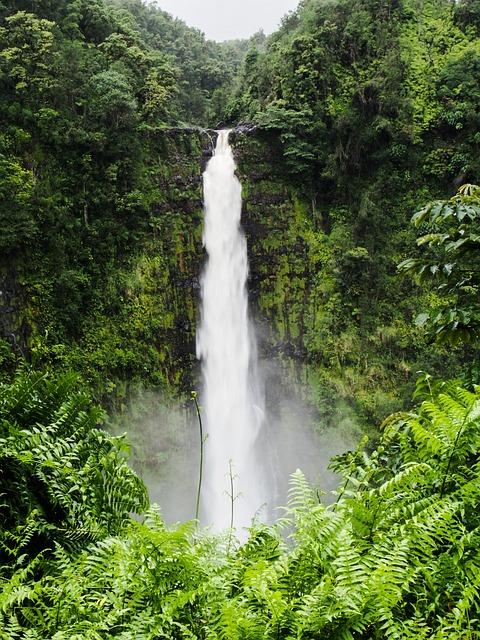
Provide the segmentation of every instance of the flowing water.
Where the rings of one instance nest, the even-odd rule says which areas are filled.
[[[235,174],[235,163],[228,139],[229,131],[220,131],[214,155],[208,164],[204,177],[205,218],[203,239],[208,258],[201,280],[201,317],[197,333],[197,356],[202,362],[203,385],[202,404],[206,430],[204,488],[202,498],[201,521],[220,529],[231,526],[232,500],[234,525],[239,528],[249,525],[253,516],[264,504],[266,496],[263,466],[257,445],[264,420],[264,404],[258,381],[255,338],[249,317],[247,289],[248,265],[246,240],[240,225],[242,205],[241,185]]]

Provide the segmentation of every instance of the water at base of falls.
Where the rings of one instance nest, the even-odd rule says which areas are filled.
[[[204,486],[201,505],[201,521],[219,530],[231,526],[232,502],[234,526],[238,529],[250,525],[253,518],[266,502],[264,469],[257,445],[264,420],[264,403],[258,380],[255,336],[249,319],[247,289],[248,265],[246,240],[240,225],[242,205],[241,185],[235,174],[235,164],[228,131],[220,131],[215,152],[204,173],[204,192],[205,214],[203,239],[208,258],[201,280],[201,316],[197,333],[197,357],[201,360],[203,381],[202,405],[206,430]]]

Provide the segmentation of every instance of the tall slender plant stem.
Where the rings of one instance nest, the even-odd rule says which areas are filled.
[[[203,476],[204,456],[204,444],[203,425],[200,407],[198,401],[198,396],[197,392],[192,392],[191,397],[195,405],[198,420],[200,436],[200,461],[198,483],[196,503],[195,518],[198,522],[199,519],[201,493]]]
[[[232,467],[232,459],[229,462],[229,469],[230,491],[231,504],[230,523],[230,529],[232,532],[234,525],[234,503],[235,499],[234,494],[234,479]]]
[[[229,555],[231,550],[233,534],[234,524],[234,504],[237,497],[234,493],[234,484],[235,476],[233,472],[233,462],[231,458],[229,461],[229,475],[230,489],[230,493],[226,492],[230,500],[230,528],[228,542],[227,555]]]

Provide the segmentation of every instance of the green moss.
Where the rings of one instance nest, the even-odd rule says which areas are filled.
[[[298,360],[314,389],[312,395],[326,422],[338,420],[338,407],[348,407],[354,419],[368,429],[408,402],[416,371],[431,366],[438,367],[447,354],[435,352],[414,329],[411,320],[415,312],[422,304],[417,292],[396,277],[395,270],[405,248],[411,245],[412,239],[407,212],[414,209],[414,203],[425,194],[416,184],[399,194],[399,185],[406,187],[395,172],[380,174],[377,186],[368,181],[358,184],[358,205],[347,201],[348,194],[318,195],[313,200],[309,191],[290,177],[278,148],[278,138],[261,133],[254,136],[239,136],[234,142],[244,198],[243,223],[247,233],[251,269],[250,290],[255,314],[270,327],[267,349],[297,361],[292,368],[292,385],[298,373]],[[442,366],[450,372],[459,366],[458,355],[453,354]],[[364,233],[373,226],[371,236]]]

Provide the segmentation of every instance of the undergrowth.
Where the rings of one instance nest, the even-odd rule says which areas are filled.
[[[358,450],[336,458],[331,466],[343,477],[334,504],[327,504],[300,472],[293,474],[289,504],[274,527],[253,523],[246,544],[232,544],[230,531],[218,537],[196,527],[195,521],[167,529],[156,506],[150,507],[139,521],[127,514],[146,506],[144,488],[125,464],[122,441],[96,428],[102,414],[88,406],[85,396],[75,393],[72,378],[53,379],[21,371],[11,386],[3,385],[0,404],[2,485],[0,639],[164,639],[299,639],[478,640],[480,580],[480,460],[480,387],[470,392],[456,382],[419,381],[416,411],[392,415],[383,425],[380,444],[369,454],[362,443]]]

